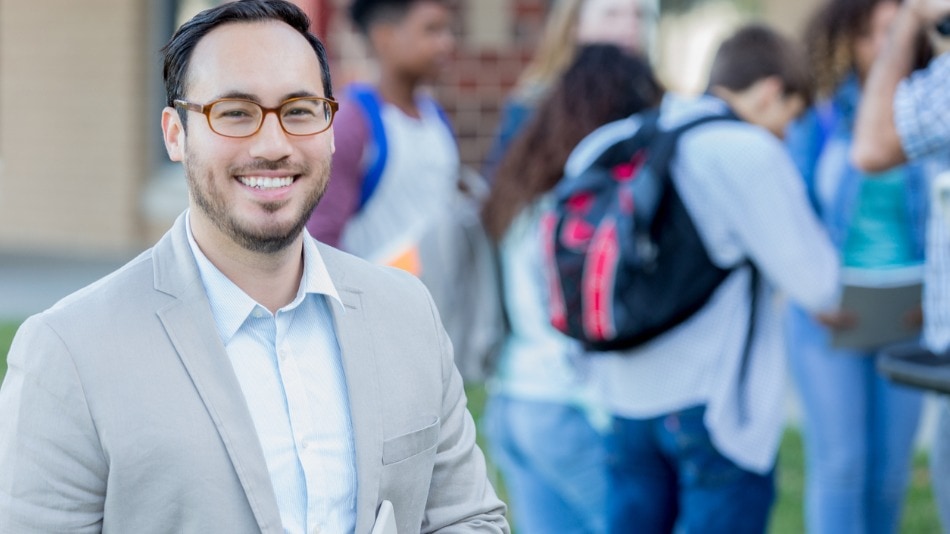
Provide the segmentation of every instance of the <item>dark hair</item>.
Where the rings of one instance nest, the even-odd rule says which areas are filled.
[[[720,87],[733,91],[743,91],[762,79],[776,75],[784,85],[784,94],[800,96],[808,106],[813,98],[813,83],[803,51],[798,45],[767,26],[759,24],[752,24],[739,29],[736,33],[721,44],[714,58],[709,78],[708,88]]]
[[[873,11],[879,4],[890,3],[899,4],[900,0],[830,0],[815,12],[805,33],[805,41],[810,62],[819,94],[827,96],[836,88],[855,67],[854,46],[856,40],[869,31]],[[932,50],[924,32],[918,34],[914,60],[914,69],[925,67],[932,55]]]
[[[324,93],[327,98],[333,98],[329,66],[326,49],[321,41],[309,31],[310,21],[306,14],[294,4],[284,0],[241,0],[234,2],[229,2],[201,12],[180,27],[161,51],[163,58],[163,76],[166,93],[166,105],[173,106],[175,100],[183,97],[186,89],[187,76],[192,52],[200,40],[217,26],[235,22],[252,22],[274,20],[286,23],[296,30],[306,39],[313,49],[321,68]],[[186,120],[185,111],[178,111],[184,125]]]
[[[352,21],[361,32],[368,34],[370,27],[380,21],[399,21],[409,10],[413,4],[424,1],[443,3],[439,0],[353,0],[348,11]]]
[[[658,104],[664,92],[645,59],[630,56],[615,46],[599,44],[581,47],[574,60],[533,114],[533,118],[515,140],[500,163],[495,176],[494,186],[483,209],[483,220],[488,234],[498,241],[520,211],[559,182],[569,154],[583,138],[597,128]]]

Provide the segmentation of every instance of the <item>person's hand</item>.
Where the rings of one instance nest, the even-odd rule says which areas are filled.
[[[915,14],[919,21],[922,25],[931,26],[950,16],[950,0],[908,0],[904,3],[910,11]]]
[[[815,315],[815,319],[821,324],[834,331],[843,331],[856,327],[859,321],[857,315],[847,310],[840,309],[835,311],[819,313]]]
[[[904,313],[903,320],[904,326],[912,330],[916,330],[922,328],[924,320],[922,306],[918,306]]]

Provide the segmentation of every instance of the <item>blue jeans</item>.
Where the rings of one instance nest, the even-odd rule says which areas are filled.
[[[936,429],[930,457],[931,478],[936,505],[944,533],[950,534],[950,396],[941,396],[938,400],[938,412]]]
[[[774,471],[762,475],[744,470],[718,452],[712,444],[703,420],[705,406],[700,406],[650,419],[628,419],[615,417],[612,432],[607,442],[610,489],[607,502],[610,533],[656,534],[679,533],[729,534],[762,533],[766,530],[770,508],[774,500]]]
[[[518,532],[529,534],[599,534],[605,532],[606,467],[603,437],[592,427],[583,413],[575,407],[557,403],[519,400],[496,394],[489,399],[483,422],[493,460],[501,469],[511,506],[513,523]]]
[[[804,431],[806,463],[805,511],[808,532],[813,534],[832,533],[837,534],[892,533],[897,531],[910,469],[914,436],[918,425],[922,399],[919,391],[894,384],[876,372],[874,353],[831,348],[829,332],[803,312],[792,308],[786,322],[790,367],[801,395],[804,411]]]

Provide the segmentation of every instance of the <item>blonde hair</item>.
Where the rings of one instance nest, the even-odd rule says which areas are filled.
[[[552,7],[544,27],[535,55],[525,69],[516,84],[515,93],[524,96],[528,93],[545,90],[555,82],[568,67],[576,54],[576,45],[575,30],[581,7],[585,0],[557,0]]]

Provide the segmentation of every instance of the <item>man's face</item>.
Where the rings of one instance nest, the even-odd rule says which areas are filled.
[[[424,80],[435,79],[448,61],[455,46],[455,40],[452,30],[452,12],[440,2],[422,0],[414,2],[399,22],[383,22],[373,34],[374,46],[379,56],[402,71]]]
[[[334,145],[332,129],[315,135],[293,136],[284,132],[275,113],[267,113],[258,132],[247,138],[228,138],[213,132],[203,114],[188,111],[187,132],[182,126],[175,110],[165,108],[162,122],[167,150],[172,161],[183,161],[189,186],[193,227],[212,228],[222,237],[247,250],[272,253],[281,250],[297,239],[311,212],[326,188]],[[184,100],[204,105],[224,97],[243,98],[257,102],[265,107],[276,107],[289,98],[299,96],[325,96],[319,63],[314,51],[305,38],[288,25],[276,21],[225,24],[214,29],[201,39],[193,51],[186,79]]]

